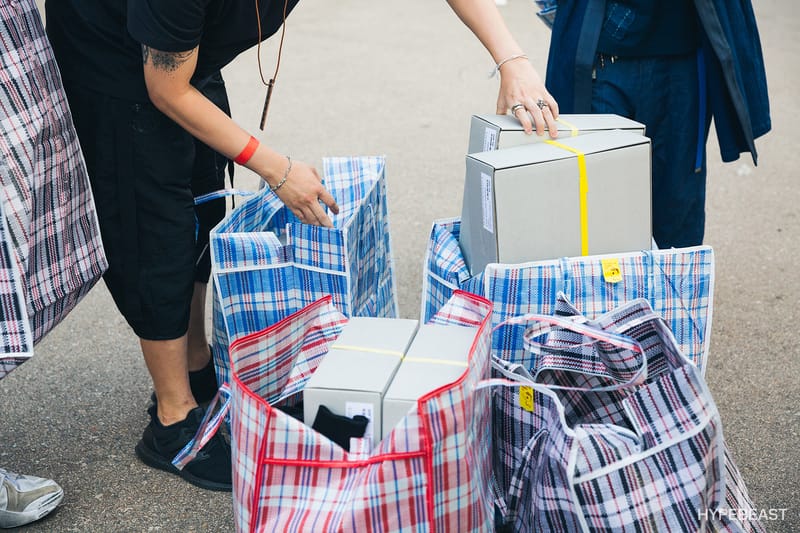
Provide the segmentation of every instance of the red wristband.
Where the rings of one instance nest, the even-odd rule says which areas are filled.
[[[259,145],[259,141],[255,137],[251,136],[247,144],[234,160],[234,162],[240,165],[244,165],[248,162],[255,152]]]

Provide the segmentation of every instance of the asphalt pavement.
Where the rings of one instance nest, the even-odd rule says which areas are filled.
[[[319,167],[322,156],[386,154],[391,227],[402,317],[419,317],[422,259],[432,220],[459,215],[470,115],[494,112],[498,81],[486,79],[492,64],[489,55],[442,1],[303,0],[289,18],[282,62],[265,131],[257,136],[278,150]],[[800,188],[797,183],[800,154],[794,128],[800,119],[797,96],[800,19],[792,0],[754,1],[768,73],[773,131],[758,141],[759,165],[748,157],[722,165],[715,139],[710,139],[706,243],[715,248],[716,272],[712,337],[707,378],[722,416],[725,437],[757,507],[778,517],[766,523],[769,532],[800,531],[800,385],[800,352],[797,331],[800,290]],[[136,341],[101,282],[62,324],[38,345],[35,357],[0,382],[0,465],[13,470],[55,478],[67,493],[61,508],[25,531],[137,532],[150,531],[189,532],[233,531],[231,494],[208,492],[139,463],[132,450],[145,425],[150,382]],[[256,133],[264,95],[254,48],[224,70],[235,120]],[[543,75],[550,33],[537,18],[531,0],[510,0],[500,8],[520,44]],[[261,49],[265,75],[271,76],[277,52],[277,38]],[[237,186],[255,188],[256,178],[237,170]]]

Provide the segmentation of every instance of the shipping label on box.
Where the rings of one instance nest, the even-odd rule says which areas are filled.
[[[381,318],[353,317],[348,322],[307,383],[303,393],[304,422],[311,427],[321,404],[335,414],[347,416],[364,415],[370,422],[365,435],[370,448],[381,439],[382,403],[383,396],[416,332],[418,324],[416,320]]]
[[[467,156],[459,243],[471,274],[476,275],[490,263],[520,263],[565,257],[636,251],[652,248],[650,140],[644,136],[618,129],[480,153]]]
[[[490,115],[473,115],[471,119],[468,148],[467,153],[475,153],[500,149],[538,142],[550,139],[547,133],[541,137],[535,134],[527,135],[524,131],[521,122],[511,115]],[[645,135],[645,125],[630,119],[614,114],[562,114],[556,121],[558,128],[558,138],[561,139],[587,133],[619,129]]]
[[[417,403],[418,399],[435,390],[460,378],[466,370],[472,345],[477,333],[477,328],[457,326],[447,326],[426,324],[420,327],[400,366],[384,396],[383,403],[383,433],[382,437],[386,437]]]

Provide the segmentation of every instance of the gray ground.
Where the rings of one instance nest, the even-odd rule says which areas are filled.
[[[432,219],[458,215],[469,115],[493,112],[498,81],[485,79],[492,64],[488,55],[441,1],[368,2],[304,0],[290,18],[281,70],[271,106],[267,132],[259,136],[276,149],[317,165],[323,155],[387,155],[393,246],[399,277],[398,286],[403,317],[418,316],[422,255]],[[795,331],[800,283],[795,267],[800,260],[800,189],[796,184],[800,150],[793,140],[792,126],[799,117],[797,96],[800,23],[791,0],[755,2],[769,78],[773,131],[758,142],[760,165],[755,168],[749,158],[722,165],[714,138],[710,142],[706,242],[715,248],[717,264],[714,322],[708,379],[723,418],[726,438],[759,509],[785,509],[784,518],[767,524],[770,531],[800,531],[798,372],[800,357]],[[132,452],[145,423],[150,384],[137,344],[101,283],[38,347],[36,357],[0,383],[0,463],[7,468],[56,478],[67,492],[63,505],[28,531],[232,531],[231,495],[201,491],[175,477],[142,466]],[[236,119],[245,127],[256,132],[263,95],[254,51],[244,54],[225,71]],[[549,33],[536,18],[530,0],[509,0],[502,10],[510,27],[543,74]],[[261,49],[266,76],[271,75],[277,48],[277,38]],[[254,186],[252,177],[239,177],[239,186]]]

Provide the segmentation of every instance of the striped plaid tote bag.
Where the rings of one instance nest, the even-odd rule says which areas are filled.
[[[458,243],[460,223],[458,218],[434,221],[424,262],[421,317],[423,321],[434,314],[457,288],[483,296],[493,302],[493,326],[504,325],[493,337],[493,356],[530,367],[530,354],[522,350],[525,327],[504,322],[509,318],[529,314],[552,314],[555,307],[557,294],[563,291],[584,316],[594,318],[630,300],[643,297],[665,321],[673,332],[682,352],[704,372],[710,340],[714,281],[714,251],[708,246],[663,250],[649,250],[611,255],[574,257],[517,264],[490,264],[481,272],[471,278]]]
[[[271,190],[265,188],[236,207],[210,232],[213,291],[213,349],[220,384],[229,380],[228,347],[233,340],[268,327],[326,295],[331,295],[335,306],[346,316],[396,317],[398,313],[388,215],[384,157],[339,157],[323,159],[323,182],[340,207],[339,215],[331,215],[334,228],[301,224]]]
[[[352,439],[349,452],[276,407],[295,398],[346,321],[326,297],[262,331],[237,339],[231,345],[232,374],[230,411],[233,464],[233,490],[236,530],[242,532],[441,532],[491,532],[494,519],[491,494],[490,391],[476,386],[490,376],[489,301],[458,291],[431,323],[474,327],[476,332],[467,367],[459,379],[426,394],[374,449],[367,449],[367,439]],[[222,418],[223,409],[200,430],[197,447],[202,445]],[[191,460],[191,450],[175,459],[177,467]]]
[[[532,374],[521,365],[495,359],[495,375],[512,380],[494,388],[494,409],[495,477],[506,531],[607,531],[612,532],[764,531],[757,521],[741,520],[719,509],[753,509],[743,482],[725,446],[719,413],[699,370],[682,354],[665,322],[654,313],[645,300],[635,300],[590,321],[581,316],[560,297],[556,316],[531,315],[510,320],[528,325],[524,338],[525,349],[535,354]]]
[[[69,313],[101,277],[107,266],[88,177],[54,55],[47,39],[36,3],[32,0],[0,2],[0,75],[3,89],[0,94],[0,200],[3,222],[3,243],[2,272],[14,272],[15,276],[0,278],[0,292],[4,294],[15,292],[14,286],[21,286],[21,298],[16,306],[6,307],[7,301],[3,302],[0,335],[3,344],[0,354],[0,379],[32,354],[32,343],[37,343]],[[21,327],[29,332],[21,336]]]

